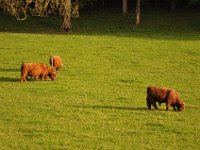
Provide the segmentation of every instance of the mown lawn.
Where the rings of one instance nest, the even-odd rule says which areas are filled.
[[[132,15],[123,16],[119,14],[84,15],[78,20],[73,20],[74,29],[72,33],[67,34],[59,31],[60,17],[54,17],[46,19],[36,18],[30,18],[24,22],[18,22],[13,18],[1,13],[0,18],[0,141],[0,149],[43,149],[111,149],[151,149],[155,150],[170,149],[200,149],[200,120],[199,116],[200,110],[200,29],[199,15],[181,14],[162,14],[158,15],[150,14],[143,16],[143,23],[139,29],[132,31]],[[186,110],[182,112],[174,112],[170,107],[170,111],[166,112],[164,103],[159,110],[147,110],[146,103],[146,89],[148,85],[166,86],[177,90],[186,104]],[[20,83],[20,65],[24,62],[39,62],[48,64],[50,55],[61,55],[64,64],[62,70],[57,72],[57,79],[53,81],[29,81],[25,83]]]

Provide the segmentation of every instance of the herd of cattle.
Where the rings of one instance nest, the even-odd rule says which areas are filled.
[[[56,70],[60,69],[62,65],[62,61],[60,57],[58,56],[52,56],[49,61],[51,66],[51,68],[47,67],[49,66],[45,64],[31,63],[23,63],[21,66],[21,82],[26,82],[26,81],[28,78],[28,76],[32,78],[33,77],[38,80],[47,79],[48,77],[52,80],[55,80],[56,78]]]
[[[148,109],[152,110],[151,109],[152,104],[156,110],[157,109],[158,109],[156,102],[158,102],[160,106],[162,102],[166,104],[166,110],[168,110],[170,106],[173,107],[174,110],[183,111],[185,108],[185,104],[181,98],[180,97],[177,91],[163,87],[147,87],[147,94],[146,101]],[[32,78],[32,77],[38,80],[47,79],[48,77],[52,80],[55,80],[56,78],[56,70],[60,69],[62,65],[62,61],[60,57],[58,56],[52,56],[49,61],[51,66],[51,68],[47,67],[49,66],[45,64],[23,63],[21,66],[21,82],[26,82],[26,81],[28,78],[28,76]]]

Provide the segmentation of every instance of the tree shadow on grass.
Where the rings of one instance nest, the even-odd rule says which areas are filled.
[[[104,109],[119,110],[125,110],[138,111],[147,110],[147,108],[143,107],[132,107],[118,106],[107,106],[93,105],[67,105],[70,107],[78,108],[82,108],[97,109]]]
[[[15,78],[5,77],[0,77],[0,82],[20,82],[20,79],[19,78]]]
[[[25,21],[20,22],[16,20],[13,16],[7,15],[0,12],[0,32],[16,33],[51,34],[52,36],[57,35],[84,35],[88,36],[93,35],[103,36],[107,35],[109,36],[124,37],[151,38],[155,39],[180,40],[199,40],[200,32],[200,22],[197,21],[200,17],[199,11],[192,13],[181,12],[173,13],[165,13],[157,15],[157,13],[149,13],[147,12],[143,14],[141,26],[137,28],[133,28],[134,21],[133,20],[134,16],[131,14],[123,15],[120,13],[115,14],[111,13],[95,14],[92,15],[82,14],[81,18],[72,20],[73,24],[73,32],[68,33],[64,32],[61,32],[60,28],[59,28],[62,21],[62,17],[58,16],[52,16],[46,19],[38,17],[30,17]],[[34,28],[31,27],[34,25]],[[105,20],[107,20],[105,24]]]

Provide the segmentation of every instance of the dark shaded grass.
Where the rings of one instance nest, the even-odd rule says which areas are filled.
[[[0,82],[15,82],[20,81],[19,78],[14,78],[4,77],[0,77]]]
[[[80,35],[113,35],[117,36],[149,38],[166,39],[192,40],[199,40],[200,24],[198,20],[200,20],[200,12],[196,10],[187,11],[180,11],[172,13],[160,12],[162,13],[150,12],[143,12],[141,19],[141,25],[136,29],[134,26],[134,15],[130,14],[124,15],[118,12],[114,15],[110,13],[84,14],[83,13],[79,19],[72,19],[73,28],[73,32],[67,34]],[[62,17],[58,16],[51,16],[47,18],[34,17],[30,17],[24,21],[17,21],[14,17],[1,13],[0,18],[0,32],[6,32],[29,33],[59,34],[63,35],[67,33],[60,31],[60,25],[62,21]]]

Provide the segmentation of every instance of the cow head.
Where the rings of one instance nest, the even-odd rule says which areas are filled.
[[[52,79],[50,80],[55,80],[56,78],[56,72],[54,68],[52,68],[49,72],[48,76]]]
[[[178,107],[178,111],[182,111],[185,110],[185,103],[181,101],[178,105],[177,109]]]

